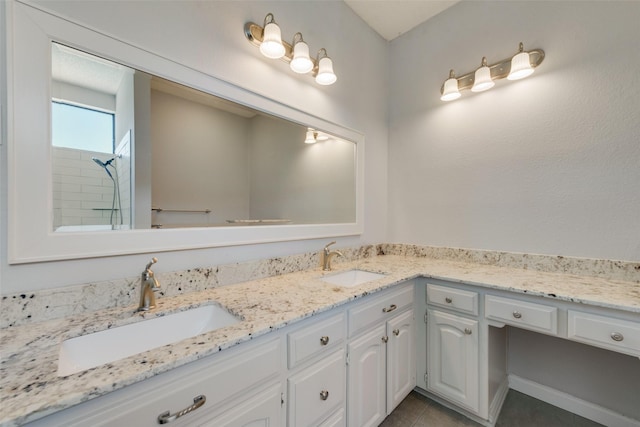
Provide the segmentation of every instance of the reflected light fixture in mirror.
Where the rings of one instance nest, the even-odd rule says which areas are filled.
[[[307,144],[313,144],[317,142],[316,136],[318,134],[311,129],[309,129],[308,131],[307,129],[305,140],[304,142]]]
[[[260,45],[260,52],[266,57],[272,59],[277,59],[282,58],[285,54],[285,49],[281,39],[281,31],[279,27],[275,22],[273,15],[270,13],[265,16],[264,22],[263,39]]]
[[[451,101],[459,98],[462,91],[469,89],[474,92],[480,92],[490,89],[494,85],[496,80],[500,80],[506,78],[509,80],[516,80],[524,78],[532,74],[535,68],[543,62],[545,55],[544,51],[540,49],[535,49],[528,51],[524,51],[523,43],[520,43],[518,52],[513,56],[489,65],[484,56],[481,67],[474,71],[465,74],[456,78],[452,69],[448,78],[441,87],[441,95],[440,99],[444,101]]]
[[[265,57],[276,59],[280,59],[290,64],[290,69],[294,72],[300,74],[310,73],[319,85],[330,85],[336,82],[337,78],[333,70],[333,61],[328,57],[325,48],[320,49],[316,58],[309,57],[309,47],[303,39],[301,32],[295,33],[292,45],[282,40],[279,27],[275,24],[273,16],[270,12],[265,18],[265,28],[262,27],[252,22],[245,23],[244,30],[245,36],[249,42],[258,47]],[[281,45],[283,50],[282,55],[278,56],[265,53],[265,50],[271,51],[269,46],[273,46],[274,52],[277,48],[279,55]],[[274,32],[277,27],[277,34]]]

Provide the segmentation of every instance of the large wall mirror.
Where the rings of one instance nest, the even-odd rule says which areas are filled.
[[[363,135],[245,90],[23,4],[10,2],[8,10],[13,19],[10,86],[14,108],[10,111],[9,167],[9,262],[16,263],[302,239],[357,234],[362,232]]]

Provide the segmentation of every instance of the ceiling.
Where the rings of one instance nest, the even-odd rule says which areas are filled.
[[[458,2],[460,0],[345,0],[345,3],[357,14],[372,28],[384,38],[389,41],[408,31]]]

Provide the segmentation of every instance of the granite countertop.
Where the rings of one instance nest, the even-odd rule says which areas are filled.
[[[281,328],[295,322],[413,278],[423,276],[491,288],[626,311],[640,314],[640,285],[634,282],[558,273],[552,273],[471,263],[389,255],[338,264],[332,273],[357,267],[370,271],[386,273],[384,278],[352,288],[342,288],[318,280],[327,273],[318,268],[180,295],[158,299],[156,309],[150,313],[134,314],[135,307],[109,309],[66,318],[3,329],[0,338],[2,361],[0,368],[0,426],[20,425],[137,382]],[[57,377],[58,345],[66,339],[158,316],[212,303],[220,304],[243,319],[240,323],[65,377]]]

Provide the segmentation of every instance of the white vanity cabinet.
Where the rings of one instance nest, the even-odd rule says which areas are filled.
[[[516,390],[605,425],[639,426],[637,404],[627,396],[638,396],[637,382],[632,379],[640,376],[640,365],[630,358],[640,356],[640,318],[639,314],[557,299],[553,293],[548,298],[507,290],[495,289],[458,282],[435,279],[424,279],[416,281],[416,316],[425,318],[416,327],[418,390],[433,399],[452,406],[460,412],[484,425],[494,425],[509,388]],[[594,364],[604,367],[608,375],[593,372]],[[587,348],[584,344],[612,351],[608,352]],[[610,352],[620,353],[631,357],[621,356]],[[606,390],[597,394],[592,390]]]
[[[280,375],[283,356],[281,339],[271,337],[267,340],[261,339],[254,343],[247,343],[219,354],[208,357],[124,388],[33,422],[30,426],[62,427],[129,426],[143,427],[159,426],[159,416],[172,426],[211,425],[222,426],[282,426],[282,406],[281,402],[282,386]]]
[[[385,418],[416,385],[415,369],[415,341],[413,299],[413,283],[410,284],[377,297],[368,302],[363,302],[351,308],[348,313],[350,340],[348,346],[348,425],[361,427],[370,426],[378,426]]]
[[[478,310],[478,293],[440,286],[433,284],[427,284],[427,303],[429,304],[427,312],[427,348],[428,390],[441,396],[477,414],[479,413],[479,376],[480,372],[479,355],[479,322],[476,317]],[[471,317],[465,317],[458,313],[466,314]]]
[[[465,408],[477,413],[479,409],[479,389],[478,385],[479,361],[478,321],[431,309],[428,312],[428,381],[430,390]]]
[[[306,426],[346,426],[346,359],[345,348],[346,326],[344,309],[338,309],[336,313],[331,312],[326,316],[311,319],[287,333],[289,375],[287,379],[287,394],[288,398],[287,415],[289,427]]]

